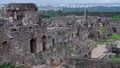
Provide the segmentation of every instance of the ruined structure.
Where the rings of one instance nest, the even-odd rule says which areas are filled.
[[[84,58],[72,57],[70,58],[69,58],[67,62],[68,64],[68,68],[104,68],[102,67],[107,68],[119,68],[120,64],[120,62],[114,61],[103,60],[97,59]]]
[[[88,10],[86,9],[84,13],[84,19],[87,19],[88,17]]]
[[[35,4],[31,3],[25,3],[27,4],[22,3],[24,4],[20,3],[11,3],[2,8],[3,9],[2,14],[2,16],[7,17],[12,21],[18,20],[22,20],[26,13],[27,12],[31,12],[29,11],[34,12],[38,10],[38,9]]]
[[[41,17],[41,13],[37,12],[37,8],[38,9],[35,5],[36,4],[28,3],[23,3],[25,4],[19,3],[11,3],[2,8],[4,9],[2,11],[2,16],[6,18],[4,19],[0,19],[0,44],[0,65],[6,64],[7,63],[11,63],[15,65],[16,66],[28,66],[31,68],[36,68],[36,67],[40,68],[40,66],[44,65],[48,67],[49,68],[53,68],[54,66],[58,66],[66,62],[66,58],[70,57],[70,56],[74,57],[87,58],[91,58],[91,52],[96,46],[96,41],[108,39],[106,38],[110,33],[111,32],[100,33],[100,29],[105,29],[106,31],[109,30],[108,24],[109,26],[110,24],[112,28],[113,26],[109,23],[108,23],[110,19],[106,18],[102,18],[95,16],[91,16],[93,17],[88,16],[87,10],[85,11],[84,16],[74,16],[58,18],[42,19]],[[113,29],[114,34],[115,33],[118,33],[119,35],[119,27]]]

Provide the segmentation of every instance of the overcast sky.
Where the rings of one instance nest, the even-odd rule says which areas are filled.
[[[0,3],[4,4],[13,2],[17,3],[16,2],[20,3],[18,2],[24,3],[28,2],[29,3],[33,3],[40,4],[44,5],[43,4],[47,5],[45,4],[53,4],[66,3],[120,3],[120,0],[0,0]]]

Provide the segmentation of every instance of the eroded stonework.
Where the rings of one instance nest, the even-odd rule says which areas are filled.
[[[15,65],[16,66],[28,66],[31,68],[33,67],[34,68],[38,67],[39,68],[42,66],[47,66],[47,68],[53,68],[54,66],[58,66],[66,62],[66,58],[72,56],[84,58],[84,57],[89,58],[91,57],[91,53],[92,49],[96,47],[96,45],[95,41],[103,40],[107,39],[107,35],[115,33],[120,34],[119,28],[118,24],[111,25],[113,24],[109,21],[112,19],[104,17],[103,18],[95,16],[88,16],[87,9],[85,12],[84,16],[71,16],[59,18],[42,19],[41,17],[41,13],[37,12],[37,8],[38,9],[34,4],[28,3],[23,3],[25,4],[19,3],[11,3],[2,8],[3,9],[2,16],[7,18],[7,20],[5,19],[0,19],[0,56],[0,65],[6,64],[7,63],[11,63]],[[101,34],[99,30],[102,29],[106,30],[105,34]],[[114,21],[118,23],[120,22]]]

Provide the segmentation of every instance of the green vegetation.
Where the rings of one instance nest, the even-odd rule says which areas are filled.
[[[2,66],[0,66],[0,68],[16,68],[12,65],[10,64],[6,64]]]
[[[66,45],[62,45],[58,47],[63,48],[65,48],[66,49],[70,47]]]
[[[73,13],[66,15],[68,16],[76,16],[76,14],[71,14]]]
[[[74,51],[73,50],[69,50],[69,54],[74,54]]]
[[[1,66],[0,67],[1,68],[31,68],[29,67],[19,66],[15,67],[14,65],[10,64],[5,64]]]
[[[113,15],[112,20],[120,20],[120,15],[116,16],[114,16]]]
[[[89,7],[87,8],[89,11],[90,12],[120,12],[119,8],[120,10],[120,7],[107,7],[101,6],[97,6],[95,7]],[[86,8],[87,7],[75,8],[65,8],[67,7],[63,8],[63,11],[68,12],[84,12],[84,11]]]
[[[96,44],[101,45],[105,43],[106,42],[98,41],[97,40]]]
[[[116,61],[120,61],[120,58],[110,58],[107,60]]]
[[[43,13],[42,18],[49,18],[54,17],[52,15],[48,14],[44,14]]]
[[[42,56],[42,51],[38,52],[34,54],[38,57]]]
[[[57,17],[62,16],[63,12],[62,10],[50,10],[46,11],[39,11],[43,13],[42,18],[46,18]]]
[[[100,29],[99,31],[101,35],[104,35],[106,33],[105,29]]]
[[[120,34],[114,34],[110,36],[108,36],[109,39],[113,39],[120,40]]]

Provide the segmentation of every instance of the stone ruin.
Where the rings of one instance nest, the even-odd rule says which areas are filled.
[[[120,58],[120,42],[118,41],[113,41],[113,43],[108,43],[106,47],[108,51],[107,56],[106,54],[105,58]]]
[[[107,35],[111,34],[111,30],[110,32],[107,30],[110,30],[108,26],[109,25],[113,26],[109,23],[108,23],[110,19],[108,18],[103,18],[95,16],[88,16],[88,11],[86,10],[84,14],[84,16],[74,16],[58,18],[42,19],[41,17],[41,13],[40,13],[37,11],[38,9],[35,4],[29,3],[11,3],[3,7],[1,16],[2,15],[4,18],[5,19],[0,19],[0,44],[0,65],[11,63],[15,65],[16,66],[29,66],[30,68],[34,68],[38,67],[39,68],[44,65],[48,67],[45,68],[53,68],[54,66],[58,66],[66,62],[66,58],[70,57],[70,56],[74,57],[89,58],[91,57],[91,52],[96,46],[95,40],[103,40],[107,39]],[[114,33],[118,33],[119,35],[119,27],[115,27],[113,30]],[[99,30],[101,29],[104,29],[109,32],[107,32],[104,34],[100,34]]]
[[[22,20],[23,18],[24,17],[25,17],[26,12],[31,12],[29,11],[34,12],[38,10],[38,9],[35,4],[31,3],[25,3],[27,4],[21,3],[11,3],[7,5],[4,5],[6,6],[2,8],[3,12],[2,10],[2,16],[9,18],[10,21],[12,22],[18,20]]]
[[[86,58],[72,57],[68,58],[68,59],[66,67],[67,66],[66,68],[119,68],[120,66],[120,62],[114,61],[103,60],[99,59],[95,59],[93,58],[94,59]]]

